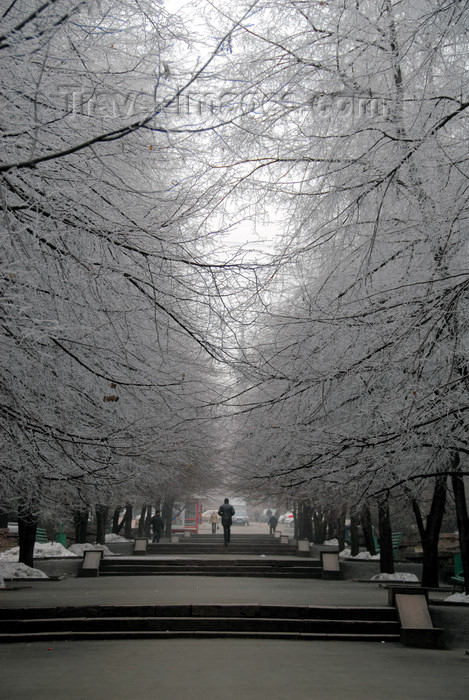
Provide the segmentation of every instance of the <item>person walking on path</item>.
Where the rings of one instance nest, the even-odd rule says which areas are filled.
[[[272,514],[269,519],[269,522],[268,520],[270,534],[274,534],[276,529],[278,522],[277,518],[275,514]]]
[[[211,515],[210,516],[210,521],[212,528],[212,534],[216,534],[216,530],[218,521],[218,516],[216,512],[217,511],[212,511]]]
[[[164,530],[164,523],[160,515],[160,511],[156,511],[155,515],[151,518],[151,523],[153,534],[153,543],[158,543],[162,534]]]
[[[224,532],[224,543],[226,547],[230,542],[230,530],[232,523],[232,517],[235,513],[234,507],[229,503],[229,499],[225,498],[223,503],[218,510],[218,514],[221,518]]]

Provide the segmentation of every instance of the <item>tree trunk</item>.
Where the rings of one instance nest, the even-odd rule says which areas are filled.
[[[336,509],[330,509],[327,511],[326,522],[326,539],[329,540],[337,538],[337,513]]]
[[[127,527],[127,521],[126,519],[128,515],[127,508],[130,506],[126,506],[124,514],[121,521],[119,522],[120,509],[115,510],[113,514],[112,532],[119,535],[124,525]],[[127,535],[123,534],[128,538]],[[129,507],[132,508],[132,506]]]
[[[455,501],[457,523],[459,535],[459,539],[462,562],[465,583],[464,590],[467,595],[469,594],[469,521],[463,476],[453,474],[451,478]],[[459,454],[453,460],[452,467],[454,471],[459,471]]]
[[[337,537],[339,545],[338,548],[340,553],[345,547],[345,528],[346,512],[346,507],[347,506],[343,505],[340,510],[337,517],[337,526],[336,524],[337,532]]]
[[[151,528],[152,510],[152,506],[148,504],[147,509],[146,516],[144,526],[144,536],[148,538],[152,537],[151,536]]]
[[[359,518],[356,513],[352,513],[350,519],[350,529],[351,551],[351,556],[357,556],[359,553]]]
[[[393,546],[392,541],[392,531],[390,519],[388,493],[386,496],[378,500],[378,514],[380,541],[380,573],[394,574]]]
[[[88,525],[89,511],[87,510],[75,510],[73,513],[73,520],[75,532],[75,543],[86,543]]]
[[[108,509],[107,506],[100,504],[95,505],[96,521],[97,530],[96,535],[96,542],[99,544],[105,544],[105,539],[107,520]]]
[[[306,539],[312,542],[312,508],[310,504],[306,503],[299,503],[298,506],[298,539]]]
[[[421,584],[424,587],[438,587],[439,583],[438,556],[438,547],[440,531],[445,509],[447,486],[447,479],[446,475],[436,476],[430,512],[427,517],[426,524],[422,532],[423,521],[418,504],[414,502],[413,507],[422,541],[423,559],[422,577]]]
[[[316,544],[322,544],[325,540],[325,529],[324,518],[322,508],[314,508],[313,519],[314,528],[313,535],[313,542]]]
[[[361,521],[365,542],[365,546],[372,556],[376,555],[376,550],[373,537],[372,525],[371,516],[371,512],[369,506],[365,505],[362,511],[361,516]]]
[[[425,536],[425,527],[423,519],[419,505],[416,499],[412,498],[411,502],[413,511],[415,516],[420,537],[422,542]]]
[[[33,568],[34,564],[34,550],[37,526],[38,521],[37,516],[33,514],[27,506],[23,506],[18,509],[18,525],[19,547],[19,562]]]
[[[165,498],[164,500],[162,512],[162,517],[165,527],[165,536],[169,537],[171,536],[172,518],[174,502],[174,498]]]
[[[119,534],[120,530],[119,519],[120,509],[116,508],[113,513],[112,524],[112,533],[115,534]]]
[[[147,506],[142,506],[139,520],[137,536],[139,537],[143,537],[144,533],[145,525],[145,520],[146,516]]]
[[[124,537],[129,540],[132,538],[132,526],[133,512],[133,508],[131,504],[127,504],[126,506],[124,518]]]

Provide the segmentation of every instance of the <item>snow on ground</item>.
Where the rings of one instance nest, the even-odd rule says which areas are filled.
[[[332,539],[323,542],[323,545],[332,546],[338,546],[339,542],[338,543],[338,539]]]
[[[28,578],[43,579],[47,579],[48,577],[45,573],[37,569],[32,568],[18,562],[11,562],[3,560],[5,561],[0,561],[0,589],[4,589],[6,587],[5,583],[5,579],[23,579]]]
[[[71,552],[74,556],[78,556],[83,557],[85,550],[102,550],[105,557],[110,556],[120,556],[112,553],[106,545],[98,544],[82,543],[84,544],[75,544],[70,546],[68,551]]]
[[[455,593],[453,594],[443,600],[446,602],[453,602],[469,604],[469,595],[464,593]]]
[[[112,553],[106,545],[85,543],[86,544],[76,544],[72,545],[67,549],[62,544],[54,542],[46,543],[35,543],[34,552],[34,559],[63,558],[74,558],[83,557],[84,550],[94,550],[99,549],[103,551],[103,556],[119,556]],[[18,562],[19,556],[19,547],[13,547],[0,554],[0,564],[4,562]],[[119,538],[118,540],[110,539],[106,536],[107,542],[128,541],[123,538]],[[112,538],[120,536],[112,535]]]
[[[388,581],[411,582],[419,582],[418,578],[415,574],[403,572],[397,573],[380,573],[375,575],[371,577],[370,581]]]
[[[79,544],[71,545],[69,549],[65,548],[62,544],[54,542],[46,543],[35,543],[34,552],[34,559],[65,558],[72,558],[77,559],[84,556],[84,550],[92,549],[94,550],[99,549],[103,551],[103,556],[119,556],[112,553],[107,546],[98,544]],[[0,553],[0,588],[5,588],[5,584],[4,579],[33,578],[49,578],[46,574],[40,570],[29,567],[24,564],[18,562],[19,556],[19,547],[14,547]],[[110,539],[106,536],[107,541],[126,541],[120,536],[118,540]],[[118,536],[112,534],[111,538],[118,537]]]
[[[126,542],[131,542],[134,540],[129,540],[122,536],[112,533],[110,533],[105,535],[105,542],[113,543]]]
[[[351,550],[348,548],[346,548],[340,552],[339,555],[340,558],[356,560],[378,561],[381,559],[379,554],[375,555],[371,555],[370,552],[366,551],[359,552],[359,554],[353,557],[351,555]]]
[[[71,557],[76,558],[78,555],[65,548],[62,544],[54,542],[49,542],[47,543],[35,543],[34,550],[34,558],[37,559],[55,558],[66,557]],[[0,563],[5,562],[17,562],[19,558],[19,547],[13,547],[0,554]]]

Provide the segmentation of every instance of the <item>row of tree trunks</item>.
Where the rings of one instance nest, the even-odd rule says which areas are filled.
[[[125,508],[124,515],[121,521],[119,523],[120,509],[115,509],[113,514],[112,529],[112,533],[119,535],[124,527],[124,535],[123,535],[126,539],[130,539],[132,535],[133,506],[131,504],[127,504]]]

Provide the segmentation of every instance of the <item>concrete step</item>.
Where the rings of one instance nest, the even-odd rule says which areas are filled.
[[[389,606],[315,606],[304,605],[244,604],[198,603],[200,604],[148,604],[140,605],[128,604],[106,605],[57,606],[0,608],[0,620],[15,619],[19,614],[25,619],[49,618],[96,617],[189,617],[272,618],[285,618],[353,620],[383,620],[392,621],[397,620],[396,608]]]
[[[65,631],[79,632],[148,631],[198,631],[277,632],[300,633],[323,633],[360,634],[372,632],[376,634],[392,634],[399,628],[398,623],[390,622],[315,620],[283,619],[201,618],[100,618],[72,618],[26,620],[15,620],[7,621],[2,624],[2,633],[13,634]]]
[[[0,642],[51,641],[61,639],[107,639],[193,637],[239,637],[289,639],[323,639],[373,641],[399,641],[399,622],[394,608],[352,608],[303,606],[209,605],[171,605],[167,606],[84,606],[56,608],[33,608],[7,609],[0,611],[1,627]]]
[[[231,544],[225,547],[223,543],[209,544],[189,544],[185,542],[180,542],[175,544],[156,544],[149,543],[146,550],[148,554],[163,554],[167,555],[188,554],[217,554],[224,555],[228,552],[230,555],[237,554],[244,554],[257,555],[266,554],[285,556],[297,556],[297,546],[285,545],[278,547],[269,545],[263,546],[247,544]]]
[[[226,576],[247,576],[305,578],[320,578],[322,573],[320,562],[316,560],[300,559],[202,559],[165,559],[138,557],[140,558],[124,558],[120,557],[115,559],[107,558],[101,561],[99,572],[101,576],[139,576],[143,575]]]
[[[129,569],[117,570],[111,570],[100,573],[103,576],[109,577],[128,576],[200,576],[223,577],[256,577],[275,578],[304,579],[321,578],[321,574],[308,571],[288,571],[261,569],[247,569],[243,570],[239,569],[177,569],[168,567],[167,569],[137,571]]]
[[[321,569],[321,564],[320,560],[295,558],[262,558],[258,556],[249,559],[245,558],[206,558],[202,557],[192,558],[188,557],[166,556],[158,557],[142,555],[138,557],[109,557],[102,559],[101,564],[102,568],[111,568],[122,565],[150,567],[154,567],[170,565],[183,568],[189,565],[215,567],[224,568],[228,566],[256,566],[284,568],[292,568],[301,567],[311,569]]]
[[[214,632],[198,631],[165,631],[89,632],[57,632],[14,634],[0,634],[0,643],[27,643],[40,642],[92,640],[97,641],[124,639],[167,639],[171,638],[188,639],[215,638],[219,639],[224,638],[235,639],[235,638],[296,640],[325,641],[395,642],[400,642],[399,634],[384,635],[380,634],[370,634],[308,633],[265,632],[264,633],[221,631]]]

